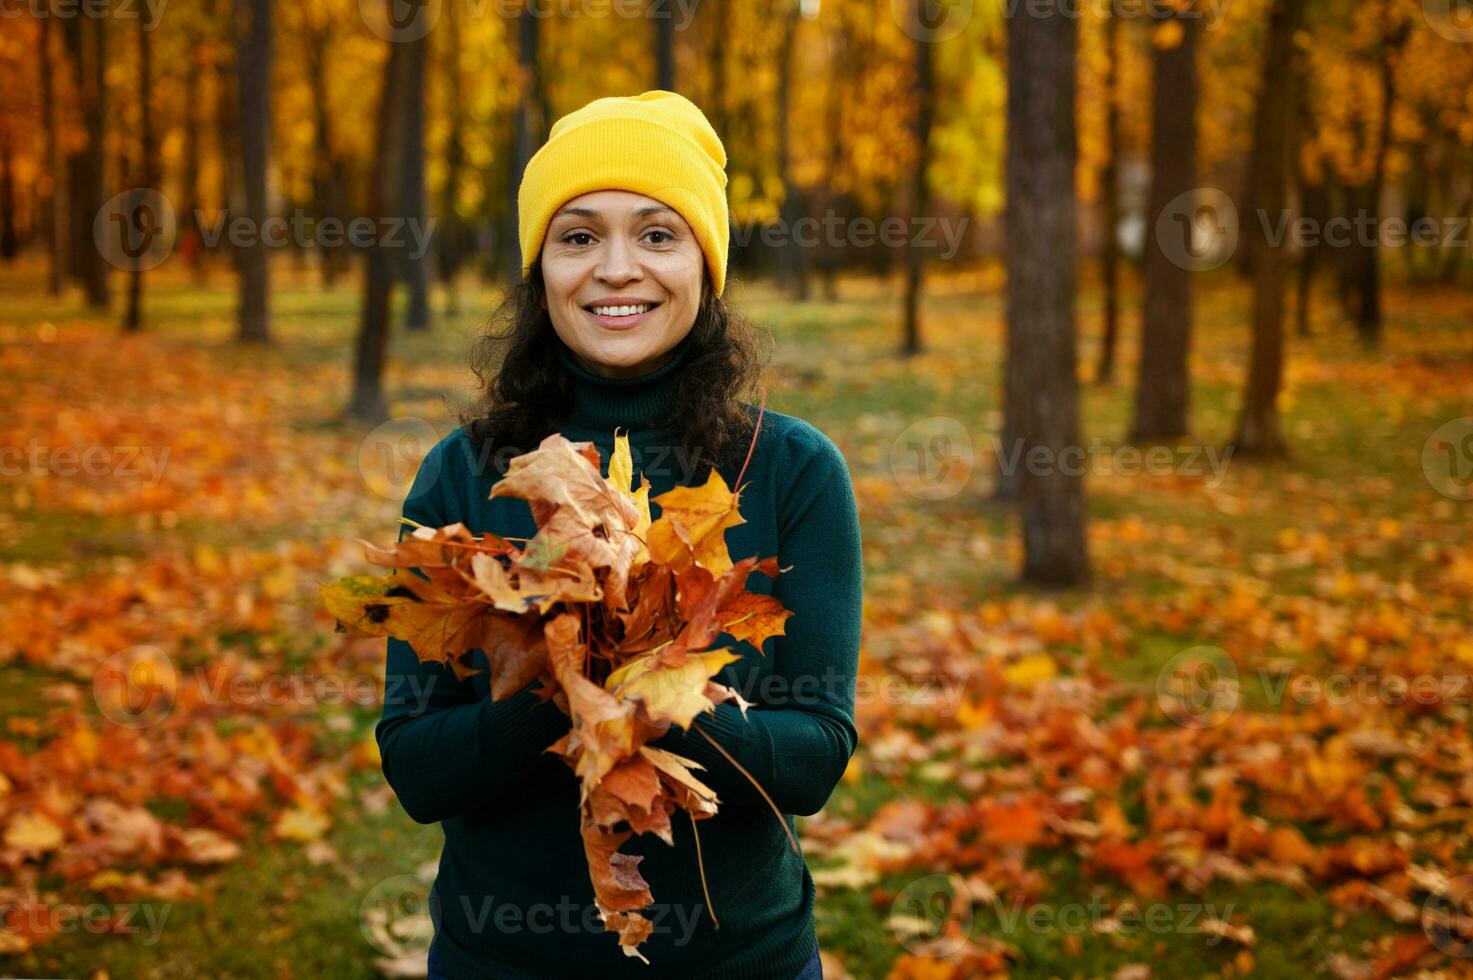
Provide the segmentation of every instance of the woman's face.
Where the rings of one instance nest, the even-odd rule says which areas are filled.
[[[565,203],[552,217],[540,255],[548,312],[556,332],[586,370],[608,377],[634,377],[658,368],[693,327],[700,300],[705,268],[704,254],[690,227],[677,212],[655,199],[625,190],[604,190],[583,194]]]

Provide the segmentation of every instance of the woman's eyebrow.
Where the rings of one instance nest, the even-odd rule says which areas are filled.
[[[595,209],[580,207],[567,207],[556,213],[555,217],[567,215],[590,218],[601,218],[601,212]],[[673,209],[664,205],[653,205],[642,208],[635,212],[635,216],[640,218],[655,214],[667,212],[673,213]]]

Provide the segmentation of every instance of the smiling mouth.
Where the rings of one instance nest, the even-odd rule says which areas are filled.
[[[585,306],[584,309],[594,315],[614,319],[629,317],[637,317],[658,307],[659,303],[601,306],[595,305]]]

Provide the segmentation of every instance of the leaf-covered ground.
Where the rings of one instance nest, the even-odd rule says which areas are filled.
[[[1095,580],[1091,589],[1050,595],[1018,588],[1015,518],[992,498],[1002,311],[994,273],[939,281],[927,306],[930,353],[905,363],[893,357],[898,304],[888,286],[855,281],[841,303],[794,306],[738,281],[730,295],[777,338],[768,403],[812,420],[846,450],[860,500],[866,548],[866,620],[859,709],[864,743],[833,802],[800,828],[821,892],[817,911],[828,976],[917,978],[1230,975],[1371,977],[1465,969],[1473,949],[1459,905],[1472,884],[1473,750],[1473,502],[1458,497],[1473,467],[1456,420],[1473,415],[1473,296],[1424,288],[1394,290],[1385,352],[1363,355],[1327,306],[1312,338],[1292,338],[1285,425],[1294,453],[1286,462],[1223,457],[1248,347],[1246,290],[1226,277],[1203,284],[1194,368],[1194,440],[1139,456],[1124,444],[1131,386],[1088,388],[1083,410]],[[151,330],[131,339],[80,307],[39,298],[32,271],[0,277],[0,463],[0,616],[0,972],[29,975],[365,977],[413,964],[426,932],[421,895],[440,834],[403,816],[379,776],[372,732],[381,690],[382,643],[336,636],[316,600],[318,582],[366,570],[355,538],[388,541],[414,455],[450,428],[469,390],[462,355],[491,299],[470,289],[430,336],[396,335],[390,380],[397,425],[382,431],[339,423],[356,291],[281,283],[272,349],[242,350],[229,343],[233,296],[225,280],[205,289],[167,280],[150,288]],[[1096,294],[1087,292],[1080,322],[1093,338]]]

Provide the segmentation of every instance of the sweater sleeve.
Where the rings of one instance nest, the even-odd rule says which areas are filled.
[[[773,686],[781,693],[748,710],[745,720],[737,706],[724,702],[695,721],[763,787],[781,812],[807,816],[818,812],[829,799],[858,744],[854,706],[862,617],[863,563],[857,506],[847,465],[839,449],[817,429],[805,423],[791,436],[779,474],[790,485],[779,508],[779,564],[793,567],[776,578],[772,592],[793,614],[785,623],[785,633],[768,641],[773,674],[784,682]],[[698,774],[724,801],[766,807],[748,779],[697,731],[673,727],[654,744],[700,763],[707,770]]]
[[[385,695],[381,717],[375,729],[384,775],[406,811],[417,822],[427,824],[466,814],[504,798],[548,746],[568,731],[571,722],[553,703],[540,701],[534,691],[536,680],[508,699],[496,701],[478,694],[471,679],[459,680],[447,666],[422,663],[407,642],[392,638],[387,641]],[[403,508],[404,516],[435,528],[463,519],[444,442],[433,448],[421,466]]]

